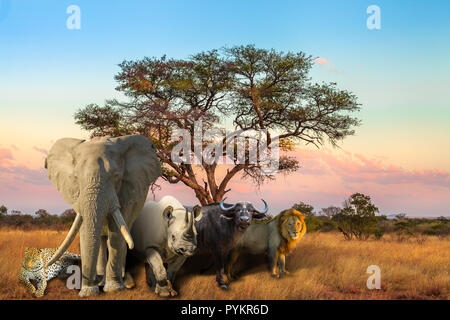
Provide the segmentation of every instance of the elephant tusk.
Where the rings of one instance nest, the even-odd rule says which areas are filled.
[[[116,209],[113,213],[113,219],[117,225],[120,230],[121,233],[127,243],[130,250],[134,248],[134,243],[130,233],[126,224],[119,209]]]
[[[73,241],[80,228],[82,223],[82,219],[81,215],[77,213],[74,221],[65,239],[58,249],[47,263],[45,263],[44,268],[46,268],[54,263],[62,256]]]

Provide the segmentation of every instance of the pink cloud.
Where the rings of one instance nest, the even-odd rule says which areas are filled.
[[[1,148],[0,151],[0,160],[4,159],[8,159],[12,160],[13,158],[11,150],[5,148]]]
[[[318,57],[313,60],[318,64],[332,65],[332,63],[327,60],[326,59],[321,57]]]
[[[333,63],[332,63],[326,59],[321,57],[318,57],[313,60],[320,66],[320,68],[321,70],[332,73],[343,74],[344,72],[344,70],[339,70],[333,66]]]
[[[245,180],[239,175],[227,186],[233,190],[225,194],[230,202],[245,200],[261,205],[260,199],[264,198],[269,204],[271,213],[276,213],[300,201],[312,204],[317,211],[330,205],[340,206],[345,199],[354,192],[361,192],[371,196],[375,204],[379,207],[382,214],[405,212],[410,215],[448,215],[450,206],[450,173],[443,170],[409,170],[389,162],[387,158],[379,157],[370,157],[366,155],[339,150],[298,149],[290,154],[299,160],[301,167],[294,175],[277,175],[275,180],[263,185],[260,189],[256,188],[250,180]],[[59,193],[49,182],[46,170],[42,168],[31,168],[14,160],[11,150],[2,148],[0,152],[0,204],[26,212],[33,212],[39,208],[47,208],[58,214],[70,206],[62,200]],[[150,192],[147,199],[159,199],[165,195],[174,195],[183,203],[190,205],[198,203],[193,191],[181,183],[173,185],[159,179],[157,183],[162,187],[155,191],[154,197]],[[227,167],[219,164],[217,182],[226,173]],[[202,181],[201,176],[197,181]]]
[[[379,159],[370,159],[360,154],[341,154],[337,156],[325,151],[319,152],[316,151],[314,161],[322,164],[323,174],[330,173],[339,175],[344,182],[371,182],[381,184],[410,184],[415,183],[425,185],[435,185],[447,188],[450,188],[450,173],[440,170],[418,170],[410,171],[396,165],[385,163]],[[302,150],[299,156],[301,160]],[[313,165],[318,166],[318,163]],[[309,153],[311,151],[304,151]]]

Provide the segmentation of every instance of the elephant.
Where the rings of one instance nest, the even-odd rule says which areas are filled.
[[[108,253],[104,291],[106,292],[124,289],[122,277],[126,256],[127,246],[132,249],[134,245],[129,231],[144,205],[150,186],[162,173],[161,165],[156,153],[156,148],[149,139],[141,135],[129,135],[118,137],[95,137],[88,141],[71,138],[60,139],[54,143],[45,160],[45,167],[48,171],[48,177],[67,202],[71,204],[76,213],[75,219],[65,239],[46,266],[53,264],[63,254],[80,230],[80,246],[82,266],[82,285],[78,296],[83,297],[99,294],[99,288],[96,277],[96,268],[101,247],[107,245]],[[102,237],[107,238],[105,242],[100,241]]]

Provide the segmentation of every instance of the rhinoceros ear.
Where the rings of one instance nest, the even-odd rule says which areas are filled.
[[[169,206],[164,209],[163,214],[164,219],[166,219],[168,221],[172,219],[173,217],[172,213],[173,211],[173,207],[171,206]]]
[[[202,217],[202,210],[200,206],[196,205],[193,209],[193,213],[195,221],[199,221]]]

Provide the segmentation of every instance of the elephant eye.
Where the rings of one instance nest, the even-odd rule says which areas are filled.
[[[175,241],[175,237],[176,236],[172,235],[172,241]]]

